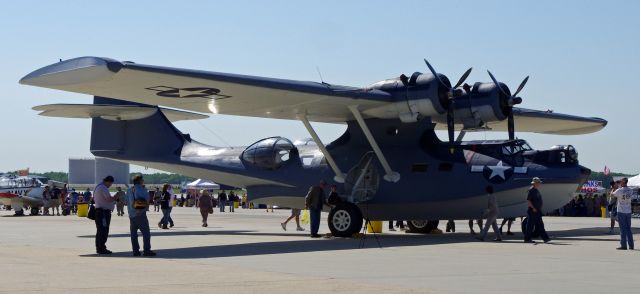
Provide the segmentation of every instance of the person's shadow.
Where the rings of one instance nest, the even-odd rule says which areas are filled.
[[[153,250],[159,255],[155,258],[180,259],[210,258],[277,254],[348,250],[363,248],[386,248],[478,242],[473,236],[464,232],[426,235],[418,234],[367,234],[364,239],[352,238],[326,238],[310,239],[307,234],[291,233],[264,233],[248,230],[205,230],[203,231],[181,231],[153,232],[151,237],[176,236],[206,236],[210,235],[251,236],[290,237],[287,240],[219,245],[163,249]],[[618,235],[607,235],[608,228],[596,227],[598,228],[585,228],[561,231],[548,231],[553,240],[551,245],[571,245],[573,241],[589,241],[618,242]],[[517,244],[522,243],[522,233],[514,236],[505,236],[504,243]],[[131,256],[131,252],[120,252],[110,255],[99,255],[107,257],[116,257]],[[113,234],[109,238],[129,238],[129,234]],[[79,238],[93,238],[93,235],[84,235]],[[85,257],[100,256],[96,254],[81,255]],[[611,236],[603,239],[602,236]],[[289,239],[296,236],[295,240]]]

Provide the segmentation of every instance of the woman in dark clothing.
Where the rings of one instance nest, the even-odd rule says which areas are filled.
[[[209,191],[205,190],[203,190],[199,200],[198,207],[199,205],[201,215],[202,217],[202,223],[203,228],[208,226],[207,219],[208,221],[208,215],[213,213],[213,200],[211,196],[209,195]]]

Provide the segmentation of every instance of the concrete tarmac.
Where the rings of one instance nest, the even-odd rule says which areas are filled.
[[[387,232],[385,221],[383,234],[369,235],[363,240],[334,238],[310,239],[307,232],[296,232],[293,221],[284,232],[279,224],[290,214],[288,210],[276,210],[274,214],[261,209],[249,210],[237,209],[235,213],[215,213],[209,218],[209,228],[202,228],[199,215],[194,208],[175,208],[172,214],[177,227],[167,230],[152,227],[152,246],[159,256],[151,258],[132,257],[127,217],[113,216],[108,246],[115,254],[108,256],[95,256],[94,240],[95,226],[89,219],[72,216],[41,216],[11,217],[12,212],[0,211],[0,293],[275,293],[543,293],[602,293],[608,291],[619,293],[637,293],[640,285],[637,279],[640,251],[617,251],[619,235],[607,235],[609,219],[545,217],[546,227],[554,241],[550,244],[522,244],[518,220],[512,230],[518,234],[502,242],[480,242],[470,235],[466,220],[456,222],[457,232],[438,235],[407,234],[403,232]],[[159,221],[161,213],[149,212],[149,218],[152,225]],[[328,232],[325,213],[320,233]],[[639,220],[633,220],[633,226],[637,228]]]

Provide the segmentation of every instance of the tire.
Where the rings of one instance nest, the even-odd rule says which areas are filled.
[[[39,213],[39,209],[37,208],[31,208],[30,213],[32,215],[38,215]]]
[[[526,235],[526,227],[528,220],[528,218],[524,218],[522,221],[521,227],[523,235]],[[534,226],[531,236],[532,240],[533,238],[537,238],[539,237],[539,233],[537,231],[535,227]]]
[[[429,233],[438,227],[439,221],[440,220],[410,220],[412,221],[407,221],[407,223],[410,229],[410,232],[427,234]]]
[[[355,205],[351,203],[340,203],[333,208],[330,212],[327,220],[329,228],[333,236],[340,237],[350,237],[361,230],[363,225],[363,218],[360,209]]]

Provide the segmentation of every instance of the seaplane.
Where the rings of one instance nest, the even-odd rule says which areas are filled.
[[[81,57],[54,63],[29,73],[20,80],[20,84],[84,94],[93,96],[93,104],[47,104],[32,108],[44,116],[90,119],[92,125],[90,150],[94,155],[199,178],[207,178],[226,185],[245,188],[251,202],[302,208],[307,190],[321,180],[337,185],[342,202],[329,210],[327,223],[334,236],[350,236],[362,229],[365,220],[407,220],[412,231],[428,233],[437,227],[439,220],[480,218],[486,207],[486,187],[493,186],[502,217],[525,216],[527,207],[526,194],[533,176],[543,179],[544,210],[553,210],[567,203],[590,174],[590,170],[579,164],[577,149],[571,145],[558,145],[545,149],[534,149],[524,140],[515,137],[515,131],[557,135],[580,135],[599,131],[608,124],[605,119],[517,107],[525,101],[520,95],[529,77],[524,79],[513,92],[490,72],[488,81],[465,84],[471,68],[454,84],[425,60],[427,71],[385,79],[362,87],[341,86],[323,82],[303,81],[149,65],[100,57]],[[308,130],[311,139],[296,144],[283,136],[271,136],[247,146],[231,148],[205,145],[174,126],[175,121],[202,119],[221,114],[298,121]],[[322,142],[314,128],[312,122],[346,125],[346,131],[331,143]],[[506,132],[509,136],[503,140],[464,141],[468,132]],[[438,138],[437,130],[447,131],[446,139]]]

